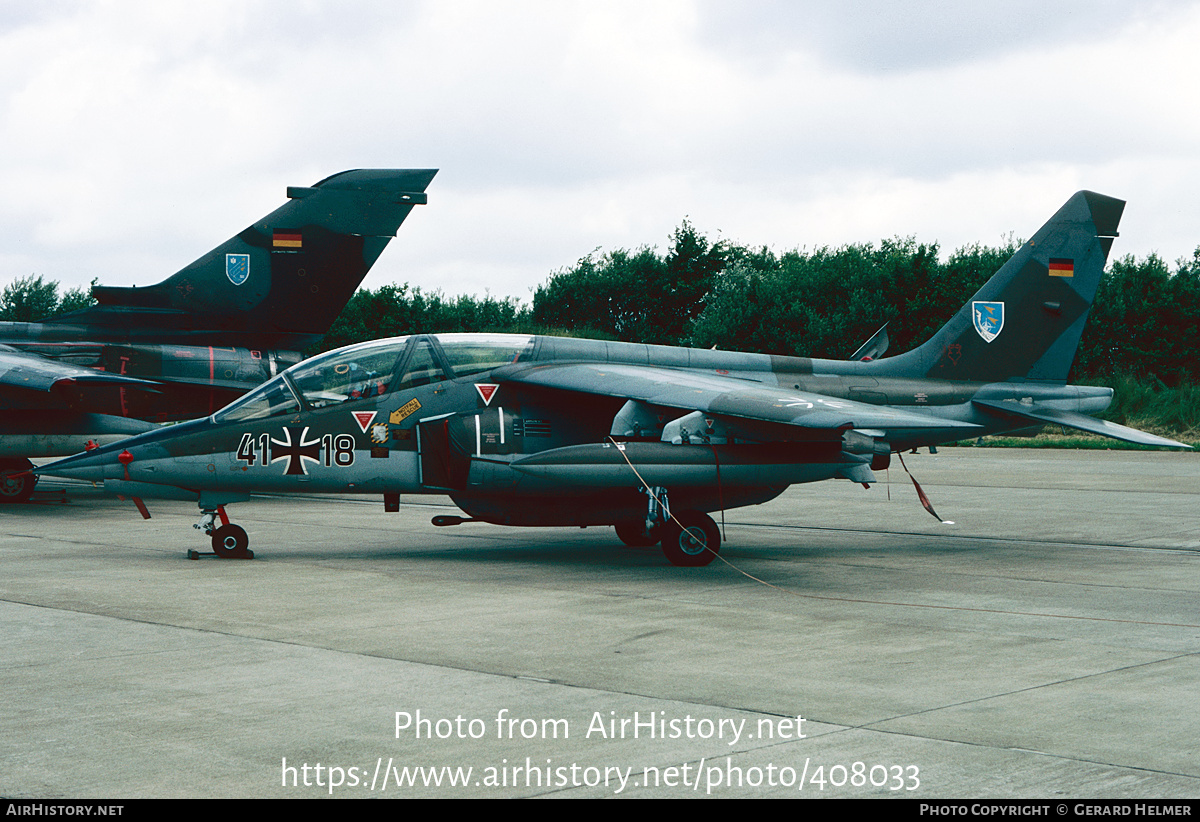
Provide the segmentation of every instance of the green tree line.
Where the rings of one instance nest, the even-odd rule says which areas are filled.
[[[16,278],[0,292],[0,321],[19,322],[34,322],[87,307],[95,303],[89,289],[78,287],[59,293],[59,283],[55,281],[46,282],[39,274]]]
[[[686,221],[675,233],[665,255],[648,248],[588,254],[572,267],[552,274],[534,295],[531,318],[545,327],[591,328],[618,339],[836,359],[847,357],[880,326],[887,322],[893,355],[918,345],[940,328],[1021,245],[1014,238],[994,247],[975,244],[956,249],[942,260],[939,247],[909,238],[776,253],[703,238]],[[1171,386],[1200,381],[1200,247],[1190,260],[1179,260],[1172,269],[1154,253],[1141,260],[1128,256],[1113,260],[1105,272],[1081,342],[1073,380],[1126,375]]]

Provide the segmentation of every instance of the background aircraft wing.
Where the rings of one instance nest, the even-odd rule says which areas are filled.
[[[987,410],[1022,419],[1046,423],[1058,424],[1120,440],[1151,446],[1192,448],[1188,445],[1131,428],[1075,412],[1037,404],[1023,405],[1013,402],[996,401],[975,399],[974,404]]]
[[[964,437],[979,429],[972,424],[890,407],[825,396],[802,390],[788,389],[733,377],[645,365],[582,363],[544,364],[531,363],[507,366],[492,373],[498,381],[641,401],[651,404],[716,415],[728,419],[780,424],[811,432],[839,432],[845,429],[924,431],[962,430]]]
[[[82,383],[126,385],[149,389],[157,386],[155,382],[56,362],[41,356],[16,351],[10,348],[0,347],[0,391],[12,388],[17,388],[34,391],[50,392],[56,383],[70,381]],[[4,402],[0,400],[0,408]]]

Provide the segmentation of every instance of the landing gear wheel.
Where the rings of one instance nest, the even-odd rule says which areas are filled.
[[[247,558],[253,555],[248,551],[248,536],[244,529],[234,524],[228,524],[215,529],[210,536],[214,552],[221,558]]]
[[[21,503],[26,502],[30,499],[37,481],[37,477],[31,474],[16,476],[32,469],[33,465],[28,459],[5,459],[0,461],[0,503]]]
[[[673,565],[685,567],[699,567],[708,565],[716,558],[720,543],[720,534],[715,522],[707,514],[697,511],[684,511],[676,515],[678,523],[674,520],[669,520],[663,528],[662,545],[664,554]]]
[[[631,547],[648,547],[658,543],[660,539],[661,529],[657,526],[647,533],[642,522],[623,522],[615,524],[616,534],[625,545]]]

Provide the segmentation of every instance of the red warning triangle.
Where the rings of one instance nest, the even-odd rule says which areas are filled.
[[[498,389],[498,384],[475,384],[476,389],[485,406],[489,406],[492,399]]]
[[[352,414],[362,432],[366,433],[368,427],[376,416],[377,411],[354,411]]]

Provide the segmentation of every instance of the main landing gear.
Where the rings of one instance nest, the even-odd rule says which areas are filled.
[[[615,527],[617,536],[626,546],[639,548],[644,547],[649,547],[659,542],[661,538],[661,526],[656,525],[648,530],[643,521],[617,523]]]
[[[28,459],[16,458],[0,459],[0,503],[21,503],[26,502],[31,498],[38,477],[28,472],[35,466]]]
[[[631,547],[647,547],[657,542],[661,543],[664,554],[671,564],[682,567],[701,567],[710,564],[717,556],[720,545],[720,533],[714,520],[708,514],[694,510],[684,510],[672,516],[669,506],[666,489],[659,487],[649,494],[646,521],[624,522],[616,524],[616,533],[624,544]]]
[[[200,520],[193,526],[210,537],[214,555],[224,559],[251,559],[255,556],[248,548],[248,536],[245,530],[237,525],[230,523],[223,505],[212,508],[202,509]],[[199,559],[202,554],[198,551],[188,550],[188,559]],[[219,518],[221,525],[215,526]]]
[[[699,567],[708,565],[716,558],[720,544],[720,533],[713,519],[703,512],[691,510],[680,512],[675,518],[663,526],[662,546],[664,554],[673,565],[687,567]]]

